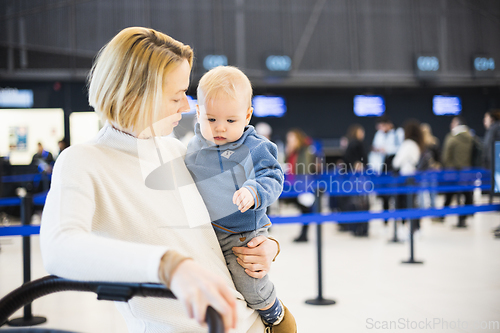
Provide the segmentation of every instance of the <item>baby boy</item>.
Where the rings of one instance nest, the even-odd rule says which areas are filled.
[[[276,290],[267,275],[260,279],[253,278],[246,274],[244,268],[238,264],[237,258],[232,251],[233,247],[245,246],[253,238],[260,235],[267,235],[267,229],[271,224],[265,209],[278,198],[281,193],[284,179],[283,172],[277,160],[277,146],[263,137],[256,134],[255,129],[249,124],[253,111],[251,104],[252,90],[250,81],[242,71],[233,66],[219,66],[206,73],[200,80],[197,92],[198,103],[197,108],[198,122],[195,127],[195,135],[189,143],[185,161],[208,208],[214,229],[236,288],[244,296],[248,306],[258,311],[267,327],[274,333],[296,333],[295,319],[276,296]]]

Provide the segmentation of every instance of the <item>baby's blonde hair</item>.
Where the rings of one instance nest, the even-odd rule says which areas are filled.
[[[243,98],[249,109],[251,106],[252,92],[252,88],[249,78],[239,69],[232,66],[219,66],[210,70],[200,79],[197,91],[197,95],[198,103],[200,106],[212,101],[218,97],[222,96],[236,99]]]
[[[191,67],[193,59],[193,52],[190,46],[184,44],[160,32],[151,29],[139,27],[131,27],[122,30],[106,45],[99,52],[88,77],[89,103],[101,117],[114,123],[124,129],[134,129],[141,130],[151,125],[156,120],[161,109],[165,79],[169,77],[167,74],[181,64],[186,59]]]

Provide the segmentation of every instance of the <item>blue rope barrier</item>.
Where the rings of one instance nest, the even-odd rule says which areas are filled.
[[[2,176],[2,181],[3,183],[24,182],[28,182],[32,181],[36,182],[40,182],[42,175],[40,174],[24,174],[20,175]],[[50,175],[46,175],[47,176],[50,180]]]
[[[0,237],[3,236],[27,236],[36,235],[40,233],[40,226],[38,225],[25,225],[21,226],[8,226],[0,227]]]
[[[360,186],[355,190],[354,185],[350,191],[345,191],[339,188],[339,191],[334,191],[326,190],[322,193],[327,193],[331,196],[351,196],[368,195],[372,193],[380,195],[391,195],[424,192],[422,191],[447,192],[469,192],[476,189],[487,190],[491,189],[491,185],[487,184],[478,186],[474,185],[455,185],[433,186],[427,186],[423,187],[417,186],[393,187],[375,188],[366,191],[363,187],[364,182],[359,182]],[[318,186],[315,184],[310,182],[309,186],[305,186],[304,190],[300,191],[295,191],[293,190],[289,191],[285,189],[279,198],[293,198],[303,193],[314,193],[314,189]]]
[[[276,216],[270,216],[271,222],[276,224],[297,223],[307,223],[330,222],[341,223],[367,222],[374,219],[389,219],[393,218],[410,219],[432,216],[443,216],[452,214],[465,215],[472,214],[477,212],[500,211],[500,204],[494,204],[490,205],[468,205],[457,207],[449,207],[438,209],[401,209],[392,211],[372,212],[367,211],[355,212],[344,212],[325,214],[304,214],[297,216],[282,217]]]
[[[355,173],[344,174],[332,173],[328,173],[312,175],[286,175],[285,180],[293,183],[297,181],[302,181],[306,180],[311,181],[325,181],[334,182],[351,181],[355,180],[368,181],[375,185],[392,185],[405,184],[409,178],[413,179],[417,184],[423,182],[423,183],[432,182],[444,183],[449,182],[473,182],[480,180],[483,182],[490,182],[491,178],[491,171],[484,169],[470,169],[468,170],[461,170],[429,171],[419,172],[413,175],[406,176],[387,174],[377,174]]]
[[[443,216],[451,214],[465,215],[479,212],[496,211],[500,211],[500,204],[494,204],[492,205],[470,205],[458,207],[450,207],[439,209],[401,209],[393,211],[371,212],[366,211],[362,212],[345,212],[326,214],[304,214],[297,216],[284,217],[274,216],[270,216],[271,221],[276,224],[299,223],[309,222],[310,223],[327,222],[344,223],[367,222],[376,219],[389,219],[394,218],[411,219],[432,216]],[[29,225],[25,226],[14,226],[0,227],[0,236],[27,236],[39,234],[40,230],[40,226]]]
[[[13,206],[19,206],[21,202],[21,199],[17,197],[10,197],[8,198],[4,198],[0,199],[0,207]]]
[[[33,201],[34,205],[41,206],[43,206],[45,203],[48,192],[47,190],[46,192],[44,192],[37,194],[33,196]]]

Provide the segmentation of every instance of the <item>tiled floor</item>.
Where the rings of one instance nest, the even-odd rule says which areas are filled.
[[[392,222],[386,228],[381,221],[371,221],[369,238],[354,238],[350,234],[338,232],[336,224],[323,225],[323,296],[337,301],[336,305],[324,306],[306,305],[304,300],[317,297],[317,266],[314,225],[310,231],[310,242],[297,245],[291,241],[298,232],[300,225],[275,225],[271,233],[281,241],[282,251],[270,274],[277,287],[279,295],[296,317],[300,333],[359,332],[383,331],[398,332],[500,332],[500,239],[494,239],[491,230],[500,224],[500,213],[479,213],[468,220],[469,228],[464,230],[451,228],[456,222],[456,216],[448,216],[444,224],[438,224],[424,218],[421,232],[417,235],[415,243],[415,258],[425,262],[421,265],[401,264],[401,260],[409,259],[409,243],[390,244],[386,241],[392,236]],[[48,317],[48,323],[42,326],[81,332],[127,332],[122,319],[112,303],[96,300],[93,294],[66,292],[45,297],[33,303],[33,313]],[[16,287],[22,282],[21,239],[17,238],[0,238],[0,297]],[[33,237],[33,279],[46,275],[41,263],[37,237]]]

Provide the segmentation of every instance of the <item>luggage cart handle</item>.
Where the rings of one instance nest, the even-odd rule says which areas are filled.
[[[124,283],[102,282],[88,282],[71,280],[51,275],[29,282],[14,290],[0,300],[0,328],[7,322],[9,317],[19,309],[37,299],[53,293],[65,291],[73,291],[92,292],[96,293],[99,300],[121,301],[126,302],[133,297],[143,297],[176,298],[174,294],[162,284],[146,283]],[[205,320],[209,328],[209,333],[224,333],[224,326],[221,317],[216,310],[209,306],[207,312]]]

